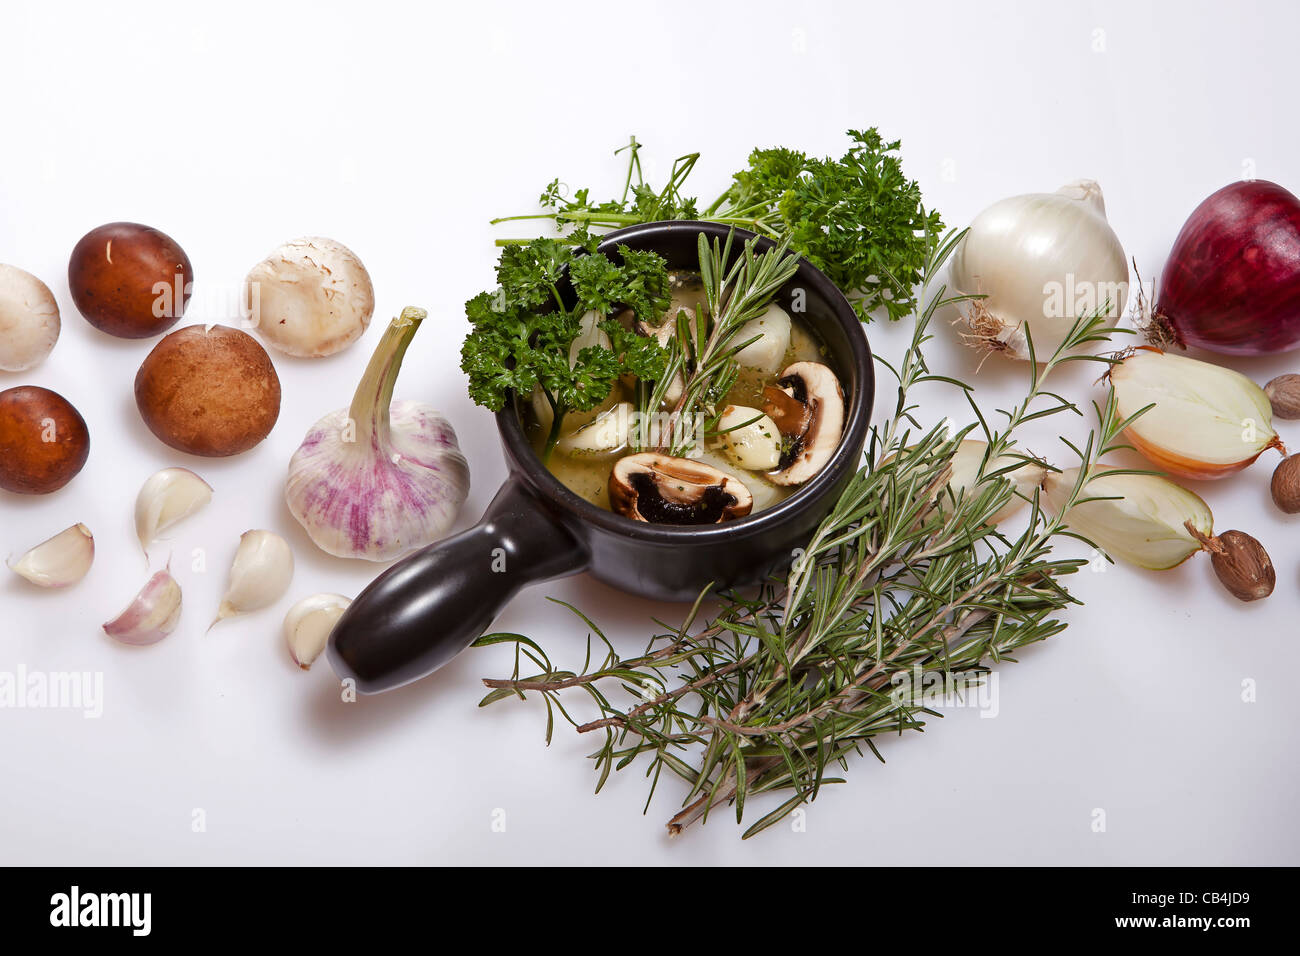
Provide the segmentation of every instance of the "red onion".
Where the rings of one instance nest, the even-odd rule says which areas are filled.
[[[1161,346],[1197,347],[1222,354],[1259,355],[1292,349],[1300,345],[1300,200],[1281,186],[1266,181],[1236,182],[1213,193],[1196,208],[1176,238],[1163,274],[1149,329],[1151,340]]]

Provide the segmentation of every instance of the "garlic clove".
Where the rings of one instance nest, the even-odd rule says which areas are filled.
[[[1162,570],[1174,567],[1204,548],[1198,534],[1209,537],[1213,534],[1213,516],[1208,506],[1200,497],[1165,478],[1142,474],[1110,474],[1099,470],[1084,488],[1083,498],[1105,500],[1082,500],[1063,516],[1069,528],[1091,541],[1109,555],[1147,569]],[[1079,478],[1079,468],[1072,468],[1061,472],[1048,474],[1043,483],[1043,501],[1048,509],[1061,517],[1061,509]]]
[[[1010,468],[1022,460],[1020,456],[1005,454],[984,464],[988,446],[983,440],[967,439],[959,444],[950,461],[951,472],[948,487],[953,500],[977,494],[976,487],[986,482],[1004,478],[1012,483],[1013,496],[988,519],[993,525],[1015,513],[1033,497],[1034,491],[1047,477],[1047,468],[1035,462],[1024,462],[1018,467],[999,475],[1003,469]],[[948,504],[948,496],[942,496],[939,503],[941,509]],[[985,478],[980,478],[982,463]]]
[[[779,305],[772,302],[763,313],[747,322],[736,332],[731,341],[737,344],[742,344],[759,335],[757,340],[739,349],[733,357],[740,366],[759,370],[771,374],[779,370],[785,361],[786,354],[789,349],[792,331],[792,324],[789,314]]]
[[[770,471],[779,467],[781,455],[781,433],[772,419],[761,411],[751,407],[727,405],[717,423],[719,446],[722,454],[732,464],[751,471],[762,472]]]
[[[334,626],[352,601],[344,595],[327,593],[313,595],[298,602],[287,612],[284,623],[284,633],[292,659],[302,670],[307,670],[323,651]]]
[[[607,333],[598,326],[604,317],[595,311],[588,311],[580,318],[580,331],[571,344],[569,351],[569,362],[570,368],[576,367],[579,355],[583,348],[596,347],[607,349],[612,349],[612,343]]]
[[[631,403],[621,402],[611,409],[596,416],[594,420],[572,432],[558,442],[557,447],[563,454],[578,457],[589,457],[613,454],[624,448],[628,443],[632,418],[635,408]]]
[[[727,459],[719,450],[701,449],[697,461],[710,466],[744,484],[752,496],[753,504],[752,511],[756,512],[772,506],[779,502],[786,490],[767,480],[764,474],[757,474],[742,468]]]
[[[180,587],[168,570],[164,569],[154,574],[124,611],[111,621],[103,625],[104,631],[115,640],[121,643],[133,645],[147,645],[157,643],[174,631],[180,617],[182,606],[182,596]]]
[[[274,603],[286,593],[293,575],[294,559],[290,547],[282,537],[270,531],[257,529],[245,532],[241,537],[231,568],[228,587],[210,628],[220,621],[235,615],[264,608]]]
[[[676,372],[664,392],[663,405],[663,409],[670,409],[674,407],[681,398],[685,389],[685,380],[682,372]]]
[[[1268,396],[1254,382],[1231,369],[1141,346],[1111,368],[1108,374],[1116,399],[1117,413],[1123,420],[1150,406],[1123,434],[1138,451],[1164,471],[1187,478],[1216,480],[1250,465],[1265,449],[1282,445],[1272,425],[1272,414]]]
[[[35,585],[48,588],[61,588],[70,586],[80,581],[90,569],[94,556],[94,542],[90,529],[84,524],[79,523],[66,529],[29,550],[15,562],[9,565],[10,569]]]
[[[143,549],[147,550],[158,534],[205,506],[212,499],[212,488],[200,476],[186,468],[170,467],[153,474],[145,483],[138,494],[135,507],[135,523],[137,536]]]

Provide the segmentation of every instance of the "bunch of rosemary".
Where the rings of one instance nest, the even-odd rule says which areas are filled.
[[[516,665],[510,678],[488,680],[483,705],[536,691],[546,703],[548,743],[557,712],[581,733],[597,735],[598,792],[613,770],[644,764],[652,796],[665,769],[689,787],[682,808],[667,824],[673,834],[729,803],[741,822],[751,796],[776,793],[784,798],[744,831],[748,838],[815,796],[865,746],[879,757],[875,737],[920,728],[934,711],[895,690],[895,675],[919,672],[977,679],[994,663],[1013,660],[1016,650],[1062,631],[1061,611],[1075,601],[1061,582],[1087,561],[1053,557],[1055,540],[1071,533],[1032,498],[1024,531],[1007,536],[988,520],[1016,494],[1004,474],[1033,458],[1019,450],[1015,431],[1028,421],[1080,409],[1044,387],[1055,368],[1070,361],[1107,359],[1072,351],[1107,338],[1102,317],[1082,316],[1061,348],[1040,366],[1032,362],[1024,401],[1004,411],[998,428],[992,427],[963,384],[930,372],[923,353],[932,317],[947,300],[941,287],[931,300],[925,290],[961,237],[950,233],[929,255],[911,343],[897,367],[881,362],[899,381],[897,404],[888,420],[873,430],[863,465],[783,580],[772,580],[751,593],[725,592],[708,615],[704,594],[676,627],[662,622],[643,652],[624,658],[591,620],[567,604],[604,646],[603,660],[594,661],[591,636],[581,670],[560,669],[534,640],[519,634],[485,634],[478,645],[514,644]],[[964,390],[976,422],[956,435],[939,426],[920,434],[908,391],[927,380],[947,382]],[[985,473],[973,491],[954,495],[948,486],[951,458],[960,440],[977,428],[988,443],[986,465],[1007,454],[1014,464]],[[1083,465],[1068,504],[1083,500],[1084,473],[1115,446],[1123,427],[1110,400],[1082,448],[1068,443]],[[583,695],[598,715],[583,722],[571,716],[566,694]]]

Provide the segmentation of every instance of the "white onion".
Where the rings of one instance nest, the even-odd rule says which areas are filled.
[[[968,332],[964,337],[975,346],[999,351],[1023,360],[1030,356],[1024,329],[1029,330],[1037,360],[1044,361],[1061,346],[1080,315],[1102,310],[1112,328],[1123,313],[1128,293],[1128,267],[1123,248],[1106,219],[1101,190],[1095,181],[1079,180],[1053,193],[1016,196],[995,203],[977,215],[952,257],[950,278],[953,289],[963,294],[983,294],[985,298],[965,304]]]

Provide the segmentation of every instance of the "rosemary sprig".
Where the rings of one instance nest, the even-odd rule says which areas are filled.
[[[758,337],[737,343],[736,335],[747,322],[763,313],[782,286],[792,279],[798,269],[799,257],[788,253],[789,239],[758,255],[755,250],[755,239],[747,240],[735,262],[728,266],[735,237],[732,229],[723,243],[716,238],[710,243],[703,233],[698,238],[699,269],[705,295],[705,308],[696,310],[693,319],[680,312],[675,318],[678,333],[671,339],[667,367],[648,399],[645,411],[661,408],[671,384],[681,376],[682,392],[658,432],[657,451],[677,455],[687,454],[698,442],[700,432],[715,431],[721,402],[734,383],[739,370],[734,355]],[[696,421],[703,427],[696,429],[687,426]]]
[[[894,689],[898,676],[917,672],[976,678],[1023,647],[1061,632],[1060,612],[1075,601],[1061,582],[1087,561],[1053,557],[1054,540],[1070,533],[1031,496],[1026,528],[1008,537],[990,522],[1015,492],[1000,470],[956,497],[948,488],[951,458],[964,436],[980,427],[990,444],[988,463],[1005,454],[1021,457],[1014,434],[1027,421],[1080,409],[1044,386],[1055,369],[1070,361],[1106,359],[1073,352],[1107,337],[1101,314],[1081,317],[1061,347],[1040,368],[1031,362],[1027,393],[995,430],[971,400],[976,421],[955,435],[940,426],[920,434],[909,392],[923,382],[949,382],[970,395],[969,386],[930,372],[923,354],[935,310],[948,302],[941,287],[932,299],[924,285],[911,343],[897,369],[881,361],[899,380],[897,403],[889,419],[871,432],[866,465],[857,473],[783,580],[772,580],[751,592],[725,592],[706,618],[704,594],[679,626],[663,623],[640,655],[623,658],[594,622],[567,604],[589,630],[587,659],[579,671],[559,669],[535,641],[518,634],[488,634],[479,644],[513,643],[516,651],[512,677],[488,680],[483,705],[536,691],[546,704],[548,743],[557,713],[582,733],[600,734],[604,740],[594,754],[600,790],[611,773],[641,760],[651,784],[646,808],[665,769],[688,786],[682,809],[667,824],[674,834],[723,805],[733,804],[738,823],[751,796],[777,792],[784,797],[744,832],[750,837],[810,800],[864,747],[879,757],[875,737],[920,728],[934,711]],[[1084,467],[1067,505],[1083,498],[1083,473],[1114,447],[1123,427],[1108,400],[1085,444],[1074,448]],[[950,234],[930,252],[924,276],[935,276],[961,236]],[[561,698],[570,691],[581,691],[598,715],[583,722],[572,716]],[[606,650],[600,662],[593,665],[592,634]],[[633,697],[626,703],[612,700],[624,691]]]

